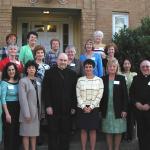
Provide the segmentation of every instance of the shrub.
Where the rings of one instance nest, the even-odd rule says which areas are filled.
[[[139,70],[139,62],[144,59],[146,59],[150,60],[150,17],[146,17],[141,20],[141,25],[138,27],[134,29],[132,29],[124,27],[124,28],[120,30],[120,32],[115,34],[113,40],[113,42],[117,44],[119,51],[118,56],[117,54],[120,63],[122,63],[122,60],[127,57],[129,57],[132,59],[133,65],[134,70],[137,71]]]

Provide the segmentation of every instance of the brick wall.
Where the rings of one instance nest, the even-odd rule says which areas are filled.
[[[0,46],[3,46],[5,43],[5,38],[7,34],[11,32],[12,27],[11,25],[12,19],[11,21],[12,17],[12,10],[10,5],[5,5],[1,6],[0,4]]]
[[[141,18],[142,18],[147,15],[150,15],[150,1],[148,0],[122,0],[124,1],[118,0],[69,0],[69,3],[62,5],[56,0],[38,0],[38,3],[34,5],[30,5],[29,0],[0,0],[0,45],[4,45],[5,43],[5,36],[12,31],[12,7],[34,7],[49,8],[53,8],[80,9],[81,11],[81,32],[79,36],[81,36],[81,45],[83,46],[85,42],[88,38],[92,38],[93,32],[96,30],[102,30],[104,33],[104,43],[108,43],[111,39],[112,35],[112,12],[125,12],[129,13],[129,26],[132,28],[137,27],[140,23]]]
[[[100,30],[104,32],[104,43],[107,43],[111,41],[112,33],[112,12],[128,13],[129,15],[129,27],[134,28],[138,26],[139,26],[141,18],[142,19],[145,15],[146,17],[146,14],[145,4],[146,6],[149,2],[149,7],[150,8],[150,4],[149,0],[122,0],[124,1],[116,0],[96,0],[96,30]],[[150,9],[149,9],[149,13],[147,10],[147,14],[149,14],[150,16]]]

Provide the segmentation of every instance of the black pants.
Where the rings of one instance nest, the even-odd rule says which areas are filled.
[[[127,119],[127,131],[124,135],[126,136],[127,140],[132,140],[133,138],[134,133],[135,135],[134,130],[135,120],[132,110],[133,107],[130,105],[128,106]]]
[[[70,130],[70,116],[64,116],[58,115],[60,116],[56,115],[58,116],[52,115],[54,116],[48,116],[48,150],[69,150],[69,146]]]
[[[19,113],[20,111],[19,102],[7,102],[7,107],[9,112],[11,116],[11,123],[7,123],[6,121],[6,117],[4,112],[3,114],[3,119],[4,135],[4,150],[19,150],[20,143],[19,130]]]
[[[150,112],[141,112],[139,116],[138,114],[137,123],[137,131],[139,142],[139,146],[140,150],[150,150]]]

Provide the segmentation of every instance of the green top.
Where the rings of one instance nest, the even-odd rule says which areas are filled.
[[[126,73],[123,72],[122,75],[125,76],[126,83],[128,91],[129,94],[129,90],[134,76],[138,75],[137,74],[136,72],[132,72]]]
[[[29,45],[24,45],[26,46],[22,46],[20,50],[19,59],[24,65],[30,60],[34,60],[33,54],[31,49]]]

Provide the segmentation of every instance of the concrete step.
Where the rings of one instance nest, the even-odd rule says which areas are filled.
[[[138,144],[137,140],[135,140],[129,143],[127,142],[122,142],[121,145],[120,150],[138,150]],[[107,146],[105,141],[99,141],[96,143],[96,147],[95,150],[107,150]],[[70,146],[70,150],[81,150],[81,146],[80,142],[71,142]],[[48,149],[47,145],[42,145],[44,146],[38,146],[37,150],[46,150]],[[89,148],[89,142],[87,145],[87,150],[91,150]]]
[[[78,130],[75,134],[71,134],[70,140],[71,140],[70,146],[70,150],[81,150],[80,136],[80,132]],[[103,133],[99,132],[97,134],[97,141],[95,150],[107,150],[107,144],[106,146],[105,135]],[[130,142],[125,141],[121,142],[121,145],[120,150],[138,150],[138,143],[137,139],[135,139]],[[47,142],[47,136],[45,136],[44,140],[44,144],[41,146],[37,146],[37,150],[47,150],[48,148],[46,140]],[[89,142],[88,140],[87,146],[87,150],[91,150],[89,148],[90,146],[89,147]],[[0,150],[3,150],[3,145],[1,144],[0,146]]]

